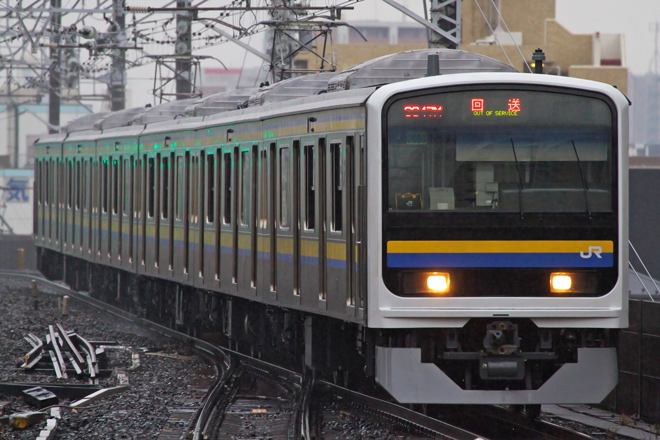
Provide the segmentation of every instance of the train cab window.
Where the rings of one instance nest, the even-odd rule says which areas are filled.
[[[169,206],[170,182],[169,176],[170,170],[168,157],[162,157],[162,192],[161,215],[161,219],[168,219]]]
[[[333,232],[342,232],[343,206],[343,186],[344,164],[342,152],[342,145],[339,143],[333,143],[330,145],[331,165],[331,175],[332,219],[331,227]]]
[[[216,188],[215,167],[215,158],[213,153],[209,152],[206,157],[207,165],[207,182],[206,187],[208,188],[207,195],[207,213],[206,219],[207,223],[214,223],[214,210],[215,206],[214,204]]]
[[[290,195],[290,160],[289,147],[280,148],[280,228],[288,228],[290,224],[289,220],[290,216],[289,212],[291,208]]]
[[[304,225],[305,229],[310,231],[315,229],[315,187],[316,175],[314,171],[314,145],[306,145],[304,148],[304,184],[305,210]]]
[[[241,197],[240,220],[240,224],[244,226],[248,225],[250,197],[250,174],[251,168],[250,155],[248,150],[241,151]]]
[[[614,203],[613,188],[615,181],[613,144],[612,111],[609,103],[599,97],[565,93],[560,90],[537,90],[479,89],[408,97],[392,101],[387,111],[386,190],[388,211],[422,210],[433,211],[535,212],[612,212]]]
[[[155,174],[155,158],[148,158],[148,168],[147,187],[148,191],[147,196],[147,214],[148,218],[154,218],[155,204],[156,181]]]
[[[231,224],[232,206],[232,157],[231,153],[224,153],[224,215],[223,222],[227,225]]]

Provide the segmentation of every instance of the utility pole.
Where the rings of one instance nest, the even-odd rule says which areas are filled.
[[[192,25],[189,10],[177,12],[176,19],[176,34],[175,55],[176,99],[178,100],[192,97],[192,81],[191,70],[192,64],[191,60],[192,44]],[[191,8],[191,0],[177,0],[177,8]]]
[[[393,0],[383,0],[383,1],[424,26],[429,30],[429,48],[441,48],[460,49],[461,43],[461,0],[431,0],[430,17],[430,21],[426,18],[420,16],[414,12]],[[426,10],[426,1],[424,4]]]
[[[116,48],[112,49],[112,63],[110,75],[110,79],[111,111],[123,110],[125,107],[125,66],[126,50],[121,47],[125,47],[125,16],[122,0],[113,0],[113,23],[110,30]]]
[[[430,16],[431,22],[443,31],[443,33],[429,32],[429,47],[433,48],[444,47],[451,49],[456,49],[460,48],[461,42],[461,0],[431,0]]]
[[[51,0],[51,8],[53,9],[50,14],[51,38],[51,42],[52,46],[50,50],[51,65],[49,79],[49,133],[55,133],[59,131],[60,121],[60,56],[59,39],[61,24],[61,13],[57,12],[61,7],[61,0]]]

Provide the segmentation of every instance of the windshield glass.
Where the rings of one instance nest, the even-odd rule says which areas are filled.
[[[597,98],[545,91],[519,90],[476,90],[431,94],[401,98],[391,103],[386,114],[386,165],[388,210],[428,210],[530,212],[597,212],[612,211],[612,183],[614,168],[612,162],[612,113],[607,103]]]

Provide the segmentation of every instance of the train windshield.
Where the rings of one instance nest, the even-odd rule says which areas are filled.
[[[485,90],[467,90],[405,97],[392,101],[386,111],[386,143],[385,148],[386,194],[389,211],[424,210],[523,212],[611,212],[613,208],[612,186],[615,175],[613,139],[612,111],[606,102],[597,98],[554,91],[489,89]]]

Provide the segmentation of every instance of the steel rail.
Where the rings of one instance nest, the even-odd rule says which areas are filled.
[[[342,395],[351,400],[365,404],[390,417],[412,425],[422,430],[434,432],[446,439],[459,440],[488,440],[484,437],[464,429],[412,410],[395,403],[390,402],[347,389],[324,381],[317,381],[318,384],[332,390],[334,393]]]
[[[62,284],[46,280],[34,274],[9,271],[0,271],[0,276],[10,276],[33,280],[39,284],[76,299],[163,336],[183,343],[206,354],[214,359],[224,359],[227,363],[228,356],[247,366],[263,370],[271,377],[275,375],[283,380],[303,387],[303,375],[271,363],[256,359],[235,351],[219,347],[208,342],[198,339],[145,319],[137,317],[121,309],[91,297],[86,293],[74,291]],[[326,387],[336,393],[341,394],[369,406],[386,415],[403,423],[412,425],[420,429],[436,433],[442,438],[454,440],[485,440],[484,437],[442,421],[414,411],[397,404],[349,390],[327,382],[315,380],[312,384]],[[194,438],[201,439],[209,417],[213,417],[213,411],[203,408],[221,393],[225,387],[218,382],[222,379],[218,377],[218,381],[207,394],[201,407],[194,419]],[[309,416],[312,385],[309,391],[303,390],[302,404],[303,412],[295,416],[299,422],[295,430],[300,431],[298,438],[311,440],[314,434],[310,428]],[[225,374],[223,380],[228,380],[229,375]]]
[[[467,410],[462,412],[457,418],[462,420],[462,422],[471,426],[477,425],[489,431],[484,434],[492,436],[491,432],[494,431],[516,433],[512,435],[509,438],[543,440],[581,440],[594,439],[592,437],[580,432],[538,419],[531,419],[522,414],[514,412],[506,408],[498,406],[470,406]],[[498,434],[498,437],[507,438],[507,435]]]

